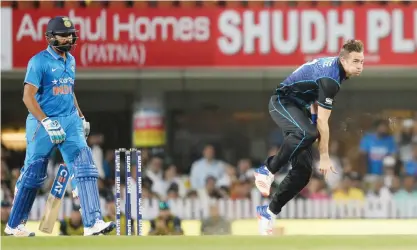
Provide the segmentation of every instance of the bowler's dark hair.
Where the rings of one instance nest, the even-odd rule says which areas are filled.
[[[352,52],[356,52],[360,53],[364,51],[364,46],[362,41],[360,40],[355,40],[351,39],[353,40],[349,40],[343,44],[342,48],[340,52],[339,57],[344,57],[346,56]]]

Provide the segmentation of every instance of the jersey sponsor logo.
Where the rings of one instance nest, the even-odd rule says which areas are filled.
[[[326,98],[325,101],[326,104],[331,105],[332,105],[333,101],[334,100],[330,98]]]
[[[56,68],[53,68],[51,69],[53,73],[54,72],[58,69]]]

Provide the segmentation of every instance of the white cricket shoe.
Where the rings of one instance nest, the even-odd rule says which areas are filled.
[[[263,196],[269,196],[270,192],[271,184],[273,183],[274,179],[274,175],[269,171],[265,165],[264,165],[259,168],[256,169],[254,174],[255,178],[255,184],[256,186]]]
[[[114,222],[110,221],[111,222],[105,222],[102,220],[96,220],[95,225],[89,228],[84,227],[84,236],[90,236],[95,235],[106,234],[112,231],[115,227],[116,226]]]
[[[273,229],[274,223],[273,216],[269,213],[268,212],[268,207],[267,205],[265,206],[257,206],[257,212],[259,231],[260,235],[267,236],[273,235]]]
[[[20,225],[13,229],[14,228],[9,227],[9,225],[7,225],[4,231],[6,235],[10,236],[21,237],[31,237],[35,236],[35,233],[28,230],[26,228],[24,224],[20,224]]]

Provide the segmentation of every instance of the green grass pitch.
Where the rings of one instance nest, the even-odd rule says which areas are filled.
[[[417,250],[417,236],[283,236],[279,237],[241,236],[181,236],[177,237],[161,236],[148,237],[126,236],[98,236],[96,237],[41,237],[25,238],[1,237],[1,242],[2,250],[46,250],[50,249],[59,250],[81,250],[85,249],[92,250],[172,250],[231,250],[235,249],[242,250],[333,250]]]

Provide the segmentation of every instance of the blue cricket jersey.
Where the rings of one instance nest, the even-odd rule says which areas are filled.
[[[347,79],[346,74],[342,66],[338,57],[327,57],[323,58],[319,58],[302,65],[284,80],[276,90],[278,94],[283,93],[287,96],[295,101],[299,106],[307,107],[317,100],[319,106],[328,109],[332,109],[334,103],[334,98],[339,90],[343,80]]]
[[[47,49],[40,52],[31,58],[28,64],[27,70],[24,82],[26,84],[30,84],[37,87],[38,89],[35,97],[42,110],[48,117],[67,116],[76,111],[73,94],[75,79],[75,59],[70,53],[66,53],[66,60],[58,54],[49,46]]]

